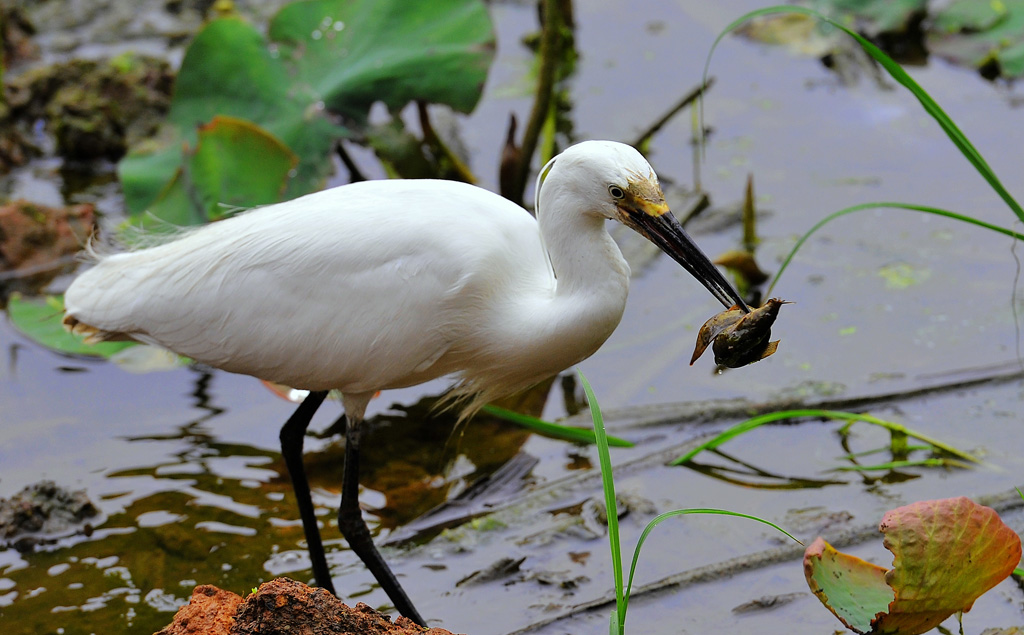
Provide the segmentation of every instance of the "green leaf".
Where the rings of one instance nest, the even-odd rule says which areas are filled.
[[[492,405],[485,405],[480,411],[516,424],[544,436],[580,443],[593,444],[597,442],[594,431],[586,429],[560,425],[548,422],[541,419],[496,406]],[[633,442],[608,435],[608,445],[615,447],[634,447]]]
[[[299,161],[296,155],[280,141],[256,125],[244,120],[218,115],[209,124],[199,127],[197,147],[183,149],[183,165],[176,169],[174,176],[144,213],[133,217],[132,222],[147,227],[159,227],[160,222],[178,226],[201,224],[228,215],[231,210],[273,203],[281,200],[291,172]]]
[[[995,65],[985,76],[994,76],[998,74],[1011,79],[1024,76],[1024,0],[1001,0],[997,2],[987,2],[976,0],[959,0],[949,4],[935,16],[932,28],[928,33],[927,46],[932,53],[959,64],[979,68]]]
[[[929,458],[927,459],[891,461],[874,465],[864,465],[842,466],[833,469],[833,471],[864,472],[898,470],[913,467],[952,467],[967,468],[972,466],[967,463],[951,459]]]
[[[592,388],[582,371],[577,370],[591,413],[596,439],[605,501],[609,543],[611,553],[616,604],[611,616],[610,633],[620,634],[624,632],[625,611],[626,607],[624,594],[621,549],[613,471],[609,451],[609,445],[600,408]]]
[[[198,146],[200,128],[219,114],[251,121],[279,139],[301,156],[315,155],[315,162],[308,158],[298,169],[294,180],[306,184],[306,191],[312,191],[326,173],[328,165],[325,160],[333,139],[341,134],[343,129],[327,120],[321,113],[305,114],[306,104],[289,92],[289,77],[280,61],[272,56],[262,35],[246,22],[236,18],[223,18],[209,23],[196,37],[187,51],[177,78],[168,118],[158,138],[143,143],[120,162],[119,171],[129,212],[138,215],[149,210],[158,197],[167,197],[173,180],[181,179],[191,154],[190,149]],[[177,211],[176,218],[202,219],[204,215],[201,206],[190,212]],[[307,133],[294,139],[286,133],[297,130],[306,125]],[[185,200],[179,195],[173,195],[176,200]],[[184,181],[175,186],[187,186]]]
[[[198,145],[187,162],[189,180],[193,183],[208,217],[214,219],[224,215],[224,206],[237,207],[250,207],[279,201],[284,193],[290,172],[298,164],[298,157],[279,140],[257,126],[244,120],[218,115],[208,124],[200,127]]]
[[[741,513],[725,510],[709,508],[700,508],[696,509],[685,509],[675,510],[661,514],[650,521],[642,533],[635,548],[627,584],[623,599],[622,612],[622,621],[624,622],[635,572],[642,547],[646,539],[656,526],[671,518],[692,514],[724,515],[753,520],[769,526],[784,534],[799,544],[803,544],[800,540],[774,523],[758,517]]]
[[[392,112],[415,100],[446,104],[461,112],[470,112],[479,100],[494,50],[494,34],[485,6],[478,0],[435,0],[431,2],[409,2],[405,0],[314,0],[292,3],[283,8],[270,25],[269,38],[280,43],[280,58],[285,64],[293,83],[291,87],[323,101],[326,107],[363,124],[370,107],[375,101],[382,101]]]
[[[878,613],[886,611],[896,592],[885,583],[886,569],[857,557],[837,551],[820,536],[805,550],[804,561],[805,576],[812,592],[844,625],[858,633],[867,633],[871,631],[873,621]]]
[[[881,33],[904,32],[917,15],[923,14],[927,11],[928,0],[832,0],[827,4],[852,23],[856,22],[859,29],[873,37]]]
[[[11,297],[7,308],[10,321],[17,330],[33,341],[46,347],[66,354],[108,358],[118,352],[136,344],[132,342],[105,342],[93,345],[85,344],[81,338],[66,331],[61,322],[63,315],[63,296],[49,296],[42,298],[24,299],[18,293]]]
[[[210,220],[205,210],[199,203],[199,199],[193,196],[194,190],[188,183],[184,167],[178,167],[175,171],[172,180],[162,189],[157,197],[144,212],[130,217],[126,223],[151,230],[162,230],[169,229],[173,231],[181,227],[203,224]],[[131,244],[132,236],[125,241]]]
[[[379,100],[395,111],[413,100],[445,104],[466,113],[478,102],[494,49],[494,35],[485,5],[479,0],[443,0],[427,3],[409,3],[402,0],[307,0],[286,5],[269,24],[269,43],[254,27],[235,17],[213,20],[196,36],[186,53],[177,80],[168,119],[159,136],[136,148],[118,165],[129,212],[140,215],[162,197],[184,200],[172,187],[188,187],[188,179],[173,185],[194,158],[188,150],[198,146],[201,127],[220,115],[247,120],[291,149],[299,159],[283,197],[290,198],[319,189],[331,168],[330,153],[337,138],[349,135],[349,129],[335,121],[340,114],[348,125],[364,125],[371,104]],[[222,196],[222,201],[250,196],[242,189],[252,183],[223,181],[198,194],[199,202]],[[196,218],[202,215],[178,212],[178,218]],[[194,205],[198,195],[186,189]]]
[[[1007,19],[1008,13],[1006,4],[1002,1],[996,2],[989,2],[973,0],[956,0],[947,4],[932,18],[930,31],[944,33],[955,33],[963,31],[981,32],[994,28]]]

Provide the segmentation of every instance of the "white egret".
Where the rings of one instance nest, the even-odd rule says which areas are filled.
[[[352,549],[362,558],[402,614],[424,623],[374,546],[357,504],[360,427],[368,402],[376,391],[409,386],[450,374],[457,382],[449,397],[468,414],[493,399],[531,386],[589,357],[611,335],[624,313],[630,269],[604,226],[607,219],[619,220],[648,238],[696,277],[727,308],[735,304],[747,310],[741,298],[688,236],[670,212],[652,167],[633,147],[606,141],[587,141],[571,147],[550,162],[538,180],[537,218],[500,196],[467,184],[433,180],[392,180],[355,183],[257,209],[183,234],[171,242],[150,248],[104,256],[70,285],[65,296],[65,327],[94,341],[130,339],[155,344],[210,366],[312,391],[281,430],[282,451],[295,486],[317,583],[333,591],[302,465],[302,442],[310,420],[330,389],[340,391],[347,419],[345,468],[338,525]]]

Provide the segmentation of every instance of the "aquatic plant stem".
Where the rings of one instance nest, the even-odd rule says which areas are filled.
[[[543,25],[539,52],[540,62],[537,84],[533,106],[523,136],[520,161],[512,189],[513,201],[521,204],[534,153],[545,121],[549,114],[562,40],[561,32],[562,20],[558,0],[543,0],[542,5]]]
[[[693,89],[683,96],[677,103],[639,135],[630,145],[640,149],[650,142],[651,138],[658,132],[677,114],[686,107],[698,99],[714,85],[715,77],[710,77],[699,86]]]
[[[427,104],[421,100],[416,101],[419,120],[424,138],[429,147],[439,152],[449,163],[461,181],[475,185],[479,181],[469,168],[441,139],[437,134],[431,122]]]
[[[339,139],[335,145],[336,153],[344,166],[349,171],[349,183],[361,182],[367,180],[365,176],[354,161],[351,156],[344,147],[342,140]]]

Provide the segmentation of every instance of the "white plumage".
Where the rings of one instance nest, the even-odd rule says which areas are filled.
[[[614,218],[643,233],[695,275],[726,307],[742,301],[671,216],[652,168],[635,149],[618,143],[594,141],[577,144],[554,159],[539,190],[537,220],[520,207],[488,191],[465,184],[431,180],[362,182],[259,208],[190,232],[164,245],[104,257],[72,283],[65,296],[65,326],[94,340],[133,339],[158,345],[212,366],[312,391],[341,390],[350,424],[350,445],[358,447],[358,428],[369,398],[378,390],[408,386],[450,374],[460,382],[452,396],[467,398],[466,413],[501,395],[524,389],[590,356],[611,334],[623,315],[630,270],[604,225]]]

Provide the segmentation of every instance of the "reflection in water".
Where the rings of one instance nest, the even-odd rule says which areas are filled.
[[[750,488],[778,490],[820,488],[832,485],[846,485],[847,481],[828,479],[815,479],[793,476],[788,476],[767,471],[724,452],[720,449],[708,450],[739,467],[716,466],[689,461],[683,465],[700,473],[725,482]]]
[[[281,573],[301,579],[310,578],[303,534],[286,469],[278,452],[241,444],[220,442],[214,432],[216,418],[225,413],[208,391],[211,375],[200,371],[191,396],[203,415],[166,433],[128,437],[129,444],[155,444],[168,449],[157,464],[120,470],[106,475],[118,493],[107,497],[104,506],[120,508],[90,535],[66,538],[32,553],[0,552],[0,612],[4,635],[62,632],[154,632],[170,621],[170,613],[186,602],[195,584],[214,584],[244,595],[252,587]],[[433,412],[434,397],[409,407],[367,420],[363,486],[379,492],[380,508],[373,510],[379,529],[395,529],[432,509],[439,510],[422,524],[419,533],[461,524],[492,502],[508,496],[508,488],[520,489],[536,460],[520,452],[529,433],[494,418],[480,417],[454,435],[455,415]],[[334,520],[343,467],[343,441],[306,454],[306,462],[325,523],[325,535],[337,549],[344,548]],[[450,496],[462,502],[450,507],[441,507]]]
[[[395,412],[381,414],[367,420],[365,426],[360,482],[365,487],[383,494],[386,503],[374,512],[382,528],[395,529],[437,507],[472,483],[493,474],[517,454],[530,435],[525,430],[493,417],[478,415],[467,425],[458,426],[455,412],[435,410],[439,397],[428,397],[411,406],[396,406]],[[336,493],[340,493],[344,464],[344,441],[342,435],[337,441],[318,451],[306,453],[305,462],[312,487]],[[282,465],[279,470],[281,474],[287,474]]]
[[[849,434],[840,434],[840,443],[845,454],[840,458],[851,465],[835,468],[830,471],[857,472],[866,486],[870,487],[878,483],[889,484],[899,483],[920,478],[920,474],[901,471],[897,468],[916,467],[949,467],[969,468],[974,466],[963,461],[940,457],[933,445],[910,445],[906,443],[907,434],[891,430],[893,440],[887,445],[866,451],[854,452],[849,445]],[[791,489],[814,489],[832,485],[847,485],[848,481],[831,479],[815,479],[781,474],[768,471],[725,452],[720,447],[706,450],[728,461],[733,466],[719,466],[689,461],[683,465],[697,472],[731,484],[758,489],[784,490]],[[863,457],[882,454],[890,456],[883,463],[865,466],[859,459]],[[911,460],[910,455],[915,452],[927,452],[930,458],[921,460]]]

